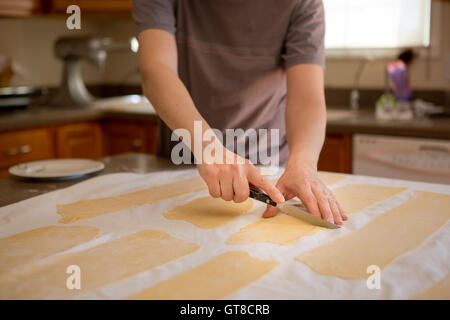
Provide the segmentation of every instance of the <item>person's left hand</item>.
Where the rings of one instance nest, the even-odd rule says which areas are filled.
[[[330,190],[319,180],[316,169],[312,166],[305,164],[298,164],[292,165],[288,164],[285,171],[279,180],[276,186],[282,193],[286,201],[291,199],[297,196],[302,202],[310,213],[337,225],[342,225],[344,221],[348,219],[340,205],[335,198]],[[269,205],[263,216],[267,218],[273,217],[277,214],[278,208]]]

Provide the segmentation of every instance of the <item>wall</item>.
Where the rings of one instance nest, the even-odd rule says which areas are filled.
[[[435,12],[442,15],[439,17],[434,16],[432,23],[432,34],[436,26],[436,21],[440,19],[441,24],[439,50],[438,55],[429,59],[422,57],[415,61],[411,66],[411,83],[414,89],[445,89],[450,90],[450,2],[445,2],[440,4],[439,12]],[[360,61],[352,59],[327,59],[326,86],[334,88],[353,87],[354,77]],[[376,60],[367,64],[361,76],[361,87],[370,88],[380,88],[384,86],[384,70],[387,60]]]
[[[58,86],[62,71],[62,62],[53,55],[53,45],[56,39],[61,36],[94,35],[109,36],[113,38],[115,42],[124,42],[134,35],[134,26],[131,20],[120,20],[116,21],[103,19],[99,20],[82,19],[82,26],[81,30],[68,31],[65,24],[65,17],[41,17],[37,18],[16,19],[10,18],[0,18],[0,55],[5,55],[13,58],[26,72],[25,77],[13,77],[13,85]],[[120,83],[129,72],[137,69],[138,63],[136,54],[131,53],[113,53],[108,56],[105,66],[102,70],[93,65],[86,62],[82,64],[83,77],[88,84],[109,83]],[[133,83],[139,83],[139,75],[135,73],[133,78],[127,80]]]
[[[130,20],[111,20],[105,19],[95,20],[82,18],[82,31],[68,31],[65,26],[65,17],[52,17],[46,18],[12,19],[0,19],[0,54],[5,54],[11,56],[27,70],[27,76],[23,78],[15,78],[13,85],[57,86],[59,82],[62,63],[53,56],[53,44],[56,38],[61,35],[92,34],[113,37],[116,42],[126,41],[134,35],[134,23]],[[413,64],[411,72],[411,81],[414,88],[419,89],[450,89],[450,79],[446,78],[446,71],[449,67],[450,63],[450,2],[442,3],[442,26],[440,55],[429,60],[421,58]],[[119,84],[123,83],[132,84],[139,84],[139,75],[135,72],[138,64],[136,55],[132,53],[112,53],[108,57],[105,68],[101,70],[87,63],[83,63],[83,76],[88,84],[109,83]],[[326,83],[328,87],[340,88],[351,87],[359,61],[354,59],[327,59]],[[361,87],[370,88],[382,88],[384,84],[384,66],[386,61],[380,60],[369,63],[366,67],[361,78]]]

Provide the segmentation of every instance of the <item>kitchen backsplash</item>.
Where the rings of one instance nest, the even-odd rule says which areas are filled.
[[[11,56],[24,71],[24,75],[13,79],[13,85],[57,86],[61,76],[62,63],[53,56],[53,43],[60,35],[78,35],[87,34],[113,37],[114,41],[121,42],[126,41],[135,34],[133,21],[126,19],[87,18],[83,19],[81,30],[73,31],[66,30],[64,17],[35,17],[31,18],[0,18],[0,55]],[[414,62],[411,68],[411,83],[414,89],[450,90],[450,75],[446,74],[450,64],[450,39],[448,35],[450,31],[450,2],[443,3],[442,36],[439,55],[428,60],[421,58]],[[136,54],[131,53],[115,53],[109,54],[104,69],[100,70],[96,67],[87,63],[83,63],[83,76],[87,84],[139,84],[140,78],[137,72],[138,61]],[[356,71],[360,62],[354,59],[327,59],[326,86],[330,88],[350,88],[353,84]],[[360,88],[384,88],[384,67],[387,60],[377,60],[367,64],[361,77]]]

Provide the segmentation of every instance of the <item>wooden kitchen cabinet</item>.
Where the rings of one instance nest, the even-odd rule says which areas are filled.
[[[23,162],[54,158],[55,152],[52,129],[48,128],[41,128],[39,129],[25,130],[0,133],[0,176],[7,176],[7,169],[11,166]]]
[[[56,142],[57,158],[89,158],[93,159],[103,157],[103,152],[102,133],[100,124],[96,122],[90,122],[86,123],[79,123],[63,125],[56,128]]]
[[[49,5],[49,11],[57,13],[66,13],[67,6],[74,5],[78,5],[80,8],[82,13],[124,13],[131,14],[132,0],[50,0]]]
[[[128,152],[140,152],[154,154],[156,150],[156,144],[157,130],[158,126],[156,121],[152,122],[126,121],[122,120],[110,120],[103,122],[104,146],[105,154],[110,155],[118,154]]]
[[[326,171],[342,173],[351,173],[352,169],[352,136],[348,134],[327,134],[324,145],[321,152],[318,164],[318,169],[322,171]]]

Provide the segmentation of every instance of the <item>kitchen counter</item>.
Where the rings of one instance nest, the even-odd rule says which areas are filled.
[[[165,170],[170,170],[185,169],[187,166],[177,166],[171,163],[170,160],[150,155],[138,153],[128,153],[120,155],[105,157],[100,160],[105,164],[105,169],[99,173],[87,177],[90,177],[120,172],[135,173],[146,173]],[[11,176],[0,179],[0,190],[3,190],[0,194],[0,207],[5,206],[23,200],[42,194],[59,189],[68,187],[85,179],[78,179],[63,181],[59,181],[45,182],[21,179]]]
[[[441,118],[439,119],[432,119],[426,118],[403,121],[399,120],[382,120],[376,119],[372,110],[363,109],[356,112],[352,112],[348,109],[329,108],[328,112],[330,116],[327,122],[327,133],[354,134],[358,133],[365,134],[370,134],[400,136],[429,138],[438,139],[450,139],[450,119]],[[68,109],[43,108],[27,111],[18,111],[14,112],[0,113],[0,132],[68,123],[106,119],[121,119],[143,121],[153,121],[159,118],[153,108],[147,112],[141,110],[125,109],[106,110],[98,108]],[[334,113],[338,113],[339,117],[334,117]]]
[[[71,109],[63,108],[59,109],[55,108],[36,108],[28,111],[16,111],[0,113],[0,132],[48,126],[69,123],[91,121],[106,119],[126,119],[144,121],[155,121],[158,117],[155,111],[151,109],[147,112],[131,110],[104,110],[100,108],[87,108]]]
[[[327,133],[368,134],[398,136],[426,138],[439,139],[450,139],[450,118],[417,118],[410,120],[382,120],[375,117],[373,110],[369,110],[363,109],[353,113],[349,110],[337,109],[330,109],[327,111],[331,116],[327,122]],[[332,118],[334,112],[340,113],[344,112],[348,112],[347,116],[344,115],[335,119]]]

